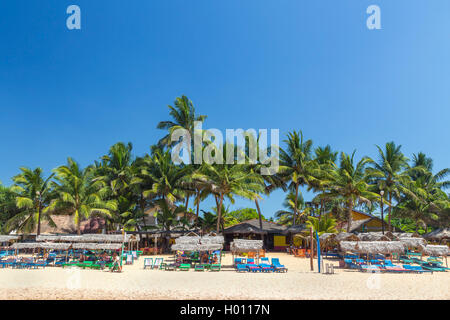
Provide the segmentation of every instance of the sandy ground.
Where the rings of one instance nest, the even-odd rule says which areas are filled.
[[[63,269],[51,267],[35,270],[0,269],[0,299],[170,299],[342,299],[450,299],[450,272],[435,272],[431,274],[368,274],[352,270],[337,269],[338,264],[337,260],[325,260],[325,263],[332,263],[336,266],[334,275],[317,274],[317,260],[314,264],[315,272],[310,272],[310,259],[293,257],[284,253],[269,253],[268,257],[280,257],[280,262],[290,269],[287,273],[238,273],[226,266],[231,265],[232,255],[227,253],[223,262],[224,267],[221,272],[169,271],[143,269],[143,256],[132,265],[124,266],[124,272],[117,273],[95,270],[83,270],[76,268]],[[164,256],[166,260],[170,256]]]

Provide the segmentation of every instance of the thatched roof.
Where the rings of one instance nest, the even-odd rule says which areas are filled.
[[[442,229],[437,229],[431,232],[424,235],[423,237],[428,240],[436,240],[440,241],[446,239],[450,239],[450,228],[440,228]]]
[[[47,221],[41,221],[41,234],[73,234],[77,233],[77,227],[74,222],[73,216],[69,215],[51,215],[51,219],[56,223],[56,227],[51,227]],[[105,227],[105,223],[104,219],[97,217],[93,217],[80,223],[80,230],[82,234],[89,233],[97,233]]]
[[[38,248],[47,249],[66,250],[70,248],[71,244],[69,243],[54,243],[36,242],[32,242],[26,243],[28,242],[25,242],[21,243],[15,243],[10,247],[13,249],[33,249]]]
[[[337,242],[346,241],[358,241],[361,239],[356,235],[352,233],[342,232],[337,234],[336,235],[335,239]]]
[[[308,229],[304,224],[302,224],[300,225],[290,226],[288,227],[284,230],[281,233],[285,235],[291,234],[295,235],[294,234],[304,233],[303,232]]]
[[[73,249],[77,249],[96,250],[116,250],[121,249],[122,245],[121,243],[108,243],[110,244],[102,243],[75,243],[71,245]]]
[[[232,243],[230,245],[230,250],[233,252],[253,252],[261,250],[263,247],[263,241],[261,240],[254,240],[238,239],[234,239]]]
[[[171,246],[172,251],[209,251],[222,250],[224,245],[220,244],[216,244],[212,243],[206,244],[202,244],[196,243],[198,244],[182,243],[177,243]]]
[[[447,245],[427,245],[420,248],[423,250],[421,250],[425,255],[434,256],[447,256],[449,253],[449,249]]]
[[[264,220],[262,222],[262,232],[260,226],[259,219],[251,219],[229,227],[222,232],[225,234],[247,234],[251,233],[256,234],[264,234],[273,233],[278,234],[283,232],[286,228],[286,226],[280,225],[273,222],[268,221]]]
[[[36,241],[50,241],[71,242],[110,242],[121,243],[124,239],[122,234],[84,234],[80,236],[78,235],[40,235],[36,237]],[[139,235],[125,234],[125,242],[134,241],[139,239]]]
[[[426,245],[426,241],[422,238],[418,237],[399,237],[398,240],[404,244],[406,248],[419,248]]]
[[[399,238],[417,238],[422,236],[416,232],[394,232],[393,235],[394,237]]]
[[[348,252],[364,253],[377,254],[404,253],[404,244],[399,241],[341,241],[340,244],[341,251]]]
[[[7,242],[8,242],[19,239],[19,236],[9,235],[0,235],[0,243]]]
[[[359,237],[361,241],[391,241],[391,240],[388,236],[384,235],[380,232],[368,232],[364,233],[359,233],[358,236]]]
[[[222,236],[208,236],[200,237],[196,235],[189,236],[182,236],[175,239],[175,244],[171,246],[173,251],[179,250],[182,251],[208,251],[221,250],[223,249],[224,237]]]

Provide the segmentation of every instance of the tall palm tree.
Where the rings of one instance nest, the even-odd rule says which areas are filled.
[[[181,199],[184,197],[182,181],[191,171],[191,166],[176,166],[172,161],[170,152],[159,149],[155,149],[153,155],[149,156],[144,159],[145,165],[141,172],[141,176],[146,176],[153,181],[151,189],[146,190],[143,192],[144,196],[149,197],[157,196],[165,200],[169,204]]]
[[[14,192],[16,200],[16,205],[19,212],[7,222],[6,227],[8,231],[15,229],[26,232],[30,232],[37,227],[37,235],[40,235],[41,229],[41,220],[47,220],[52,227],[56,226],[51,218],[51,217],[43,212],[50,202],[52,196],[50,182],[54,175],[52,174],[46,178],[43,175],[43,171],[40,167],[33,170],[23,167],[20,168],[21,172],[13,178],[14,185],[11,187],[11,191]]]
[[[290,181],[289,188],[295,192],[295,201],[297,201],[300,186],[311,185],[316,180],[315,176],[317,176],[319,172],[319,166],[312,158],[312,140],[308,140],[304,141],[303,133],[301,131],[297,132],[288,133],[288,139],[284,141],[287,145],[287,150],[280,149],[280,166],[279,173],[286,181]],[[293,224],[296,225],[297,208],[297,204],[294,205],[294,217]]]
[[[220,164],[211,165],[205,164],[204,173],[195,175],[201,177],[207,177],[211,192],[217,196],[216,198],[218,211],[217,228],[216,227],[217,234],[220,230],[220,223],[222,216],[222,211],[224,198],[227,197],[233,200],[233,194],[248,199],[253,199],[259,195],[257,194],[263,192],[262,183],[262,178],[250,170],[244,165],[234,164],[236,165]]]
[[[391,232],[391,222],[392,202],[394,197],[398,198],[400,195],[401,183],[409,178],[404,169],[408,167],[407,159],[401,151],[401,145],[397,145],[393,142],[387,142],[383,151],[381,147],[377,146],[379,157],[378,162],[372,162],[373,167],[368,169],[369,173],[374,176],[374,181],[380,191],[382,189],[387,197],[388,209],[388,227]]]
[[[13,191],[9,187],[3,186],[0,181],[0,233],[5,233],[4,226],[7,221],[14,216],[19,212],[18,208],[16,206],[16,197]]]
[[[67,165],[61,166],[54,170],[56,174],[54,185],[54,189],[56,194],[56,198],[44,211],[50,213],[55,210],[63,210],[72,214],[77,228],[77,233],[81,234],[80,226],[82,221],[96,215],[106,217],[111,217],[111,211],[117,209],[117,205],[114,200],[104,201],[104,195],[100,192],[102,185],[99,181],[93,182],[93,170],[89,167],[82,170],[78,163],[71,158],[67,158]]]
[[[159,147],[170,146],[170,137],[174,130],[179,129],[186,129],[190,134],[193,140],[194,126],[196,121],[202,122],[206,119],[207,115],[196,115],[194,106],[191,100],[190,100],[184,95],[181,97],[177,97],[174,103],[174,107],[169,105],[170,112],[169,113],[173,120],[163,121],[159,122],[157,126],[158,130],[159,129],[169,130],[169,133],[161,139],[160,139],[158,143]]]
[[[350,232],[352,223],[352,211],[355,206],[361,203],[366,203],[370,204],[373,200],[378,199],[378,195],[375,193],[370,191],[370,187],[368,183],[370,176],[367,175],[366,170],[366,165],[373,161],[369,158],[365,157],[355,164],[354,158],[355,152],[353,152],[351,156],[342,152],[339,166],[331,175],[332,183],[326,196],[333,198],[341,198],[346,202],[348,211],[347,216],[347,231]]]

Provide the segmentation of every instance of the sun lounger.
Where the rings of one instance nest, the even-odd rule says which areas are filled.
[[[190,269],[190,264],[181,264],[178,266],[178,270],[187,271],[191,270]]]
[[[194,268],[195,271],[205,271],[205,266],[202,264],[196,264]]]
[[[153,267],[153,258],[144,258],[144,269],[146,269],[148,267],[152,269]]]
[[[436,272],[447,272],[445,271],[450,270],[450,268],[448,268],[442,267],[438,265],[430,263],[426,263],[428,264],[422,264],[422,268],[428,270],[430,270]]]
[[[162,264],[163,264],[163,260],[165,259],[161,258],[155,258],[154,263],[152,266],[152,269],[163,269]]]
[[[403,265],[404,268],[408,270],[412,270],[410,271],[420,273],[427,272],[432,272],[430,273],[434,272],[432,270],[428,270],[424,269],[420,266],[413,266],[405,264],[406,265]]]
[[[260,263],[259,265],[261,273],[262,272],[274,272],[274,267],[272,265],[264,263]]]
[[[249,271],[246,264],[237,264],[236,267],[236,271],[239,272],[247,272]]]
[[[247,264],[247,267],[250,272],[260,272],[261,270],[260,266],[259,265],[251,264]]]
[[[364,265],[360,265],[360,270],[364,272],[379,272],[383,270],[378,266],[374,265],[366,265],[362,264]]]
[[[283,265],[281,265],[278,258],[272,258],[272,266],[273,266],[275,271],[278,272],[286,272],[289,270]]]
[[[221,265],[219,264],[212,264],[210,268],[210,271],[220,271],[221,269]]]

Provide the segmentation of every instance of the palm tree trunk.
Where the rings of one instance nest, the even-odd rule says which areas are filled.
[[[388,226],[389,232],[392,232],[391,223],[391,215],[392,205],[391,203],[392,199],[392,194],[393,193],[389,192],[389,200],[388,217]]]
[[[40,235],[41,227],[41,205],[39,205],[38,210],[38,222],[37,231],[37,235]]]
[[[198,221],[199,216],[199,212],[200,196],[200,190],[197,190],[197,197],[196,202],[197,200],[196,207],[196,220]]]
[[[187,195],[186,197],[185,210],[184,214],[184,218],[187,218],[187,213],[189,201],[189,197],[191,196]]]
[[[261,232],[263,232],[262,219],[261,211],[259,205],[258,201],[255,197],[255,203],[258,213],[259,218],[259,222],[261,234],[261,239],[263,242],[263,246],[264,244],[264,234]]]
[[[352,216],[353,206],[353,202],[351,199],[349,202],[348,215],[347,228],[347,232],[351,233],[350,232],[352,223]]]
[[[297,203],[298,201],[298,188],[299,188],[298,184],[296,184],[295,195],[294,204],[295,202],[293,221],[293,226],[297,225],[296,224],[297,209],[298,205]]]
[[[220,196],[220,199],[218,207],[217,218],[217,229],[216,227],[217,235],[220,231],[221,217],[221,213],[223,201],[223,194],[221,192]]]

